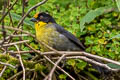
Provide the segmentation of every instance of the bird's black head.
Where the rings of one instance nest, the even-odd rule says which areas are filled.
[[[36,13],[32,19],[31,20],[31,21],[36,22],[42,21],[46,23],[52,22],[50,23],[56,23],[56,22],[52,16],[47,13],[43,12],[39,12],[41,13]]]

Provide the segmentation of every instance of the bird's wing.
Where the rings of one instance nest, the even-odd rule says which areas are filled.
[[[57,31],[62,34],[66,36],[66,37],[77,45],[82,49],[85,50],[85,48],[81,42],[71,33],[69,32],[59,25],[54,23],[55,24],[53,24]]]

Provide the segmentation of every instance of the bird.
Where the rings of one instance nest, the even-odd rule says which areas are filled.
[[[43,42],[54,49],[58,51],[84,51],[85,49],[84,45],[80,42],[80,40],[76,38],[73,34],[63,28],[63,27],[56,23],[55,19],[49,14],[45,12],[39,12],[35,14],[31,20],[33,23],[34,21],[35,26],[36,36],[37,40]],[[47,48],[44,44],[40,44],[41,50],[44,51],[49,51],[51,50]],[[46,63],[47,66],[49,66],[48,70],[51,70],[52,66],[50,65],[52,64]],[[50,55],[49,57],[51,57]],[[55,79],[55,76],[54,77]]]
[[[31,20],[33,23],[34,21],[35,26],[36,36],[37,40],[39,40],[45,43],[49,46],[59,51],[85,51],[86,48],[85,47],[80,41],[80,40],[75,37],[72,33],[64,29],[64,27],[60,26],[51,15],[45,12],[39,12],[35,14]],[[95,69],[98,70],[99,73],[108,73],[109,71],[94,64],[92,64]],[[41,49],[44,51],[50,51],[50,49],[48,49],[45,45],[41,44],[40,45]],[[95,59],[92,59],[99,62],[102,62]]]
[[[31,21],[35,23],[35,27],[36,35],[37,40],[39,40],[45,43],[49,46],[59,51],[84,51],[85,49],[84,45],[80,42],[80,40],[76,38],[73,34],[63,28],[63,27],[56,23],[55,19],[49,14],[45,12],[38,12],[40,13],[36,13],[31,20]],[[44,51],[51,51],[43,45],[44,44],[40,44],[41,49]]]

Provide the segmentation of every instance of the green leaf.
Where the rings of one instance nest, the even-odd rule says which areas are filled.
[[[116,1],[116,5],[117,5],[119,12],[120,10],[120,0],[114,0]]]
[[[18,21],[21,19],[21,16],[15,13],[11,13],[12,18]],[[30,21],[30,19],[29,18],[25,18],[24,23],[24,24],[32,26],[34,26],[34,23]]]
[[[86,40],[85,44],[88,45],[93,44],[94,43],[92,39],[90,39],[92,38],[87,36],[85,39]]]
[[[35,64],[35,71],[39,71],[38,72],[42,71],[46,69],[45,66],[42,65],[38,63],[39,64]]]
[[[0,80],[6,80],[2,77],[0,77]]]
[[[114,36],[109,40],[116,38],[120,38],[120,34]]]
[[[32,42],[31,44],[30,42],[30,46],[31,46],[35,49],[39,49],[39,45],[36,45],[36,44]]]
[[[95,45],[97,46],[93,46],[92,49],[92,50],[96,52],[100,52],[101,50],[99,46],[100,45]]]
[[[112,63],[108,63],[107,65],[112,68],[116,69],[120,69],[120,66]]]
[[[103,11],[107,8],[103,7],[99,7],[101,8],[98,8],[94,10],[89,11],[80,21],[80,28],[82,32],[85,27],[85,23],[89,23],[93,20],[98,16],[99,16],[105,12]]]
[[[32,58],[32,55],[30,54],[22,54],[22,58],[28,60],[26,59]]]
[[[68,77],[64,74],[60,74],[59,77],[61,80],[66,80],[66,77]]]
[[[115,53],[109,52],[108,54],[113,60],[115,57]]]
[[[77,60],[80,62],[76,63],[76,66],[77,68],[82,70],[86,67],[87,63],[79,59]]]
[[[75,64],[75,60],[73,59],[71,59],[67,61],[67,64],[73,66],[73,68]]]
[[[91,80],[98,80],[98,78],[89,72],[85,71],[83,72],[90,77],[91,78],[93,79]]]

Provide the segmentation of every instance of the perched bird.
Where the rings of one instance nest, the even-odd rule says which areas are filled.
[[[73,34],[69,32],[59,25],[58,25],[52,16],[44,12],[40,12],[42,13],[36,13],[32,19],[30,20],[34,22],[35,22],[36,38],[40,41],[44,42],[45,43],[51,47],[59,51],[83,51],[85,48],[82,44]],[[49,51],[49,49],[45,46],[42,44],[40,44],[41,49],[44,51]],[[49,70],[51,70],[52,67],[51,66],[48,62],[46,65],[49,66],[48,69]],[[55,75],[54,78],[56,78]]]
[[[85,50],[85,47],[83,45],[73,34],[66,30],[64,28],[57,24],[53,17],[47,13],[43,12],[39,13],[36,13],[32,19],[30,20],[34,22],[35,22],[36,38],[41,41],[45,43],[50,46],[59,51],[81,51]],[[49,51],[49,49],[47,49],[44,45],[40,44],[41,48],[45,51]]]
[[[63,28],[62,26],[58,25],[52,16],[47,13],[43,12],[39,13],[36,13],[32,19],[30,20],[34,22],[35,22],[36,38],[41,41],[45,43],[51,47],[59,51],[84,51],[85,49],[85,48],[81,42],[71,33]],[[99,71],[101,73],[106,72],[107,74],[108,70],[105,70],[105,69],[93,64],[93,67]],[[45,46],[41,44],[40,43],[40,47],[44,50],[42,51],[49,51],[49,49]],[[93,60],[100,62],[98,60],[94,59]]]

